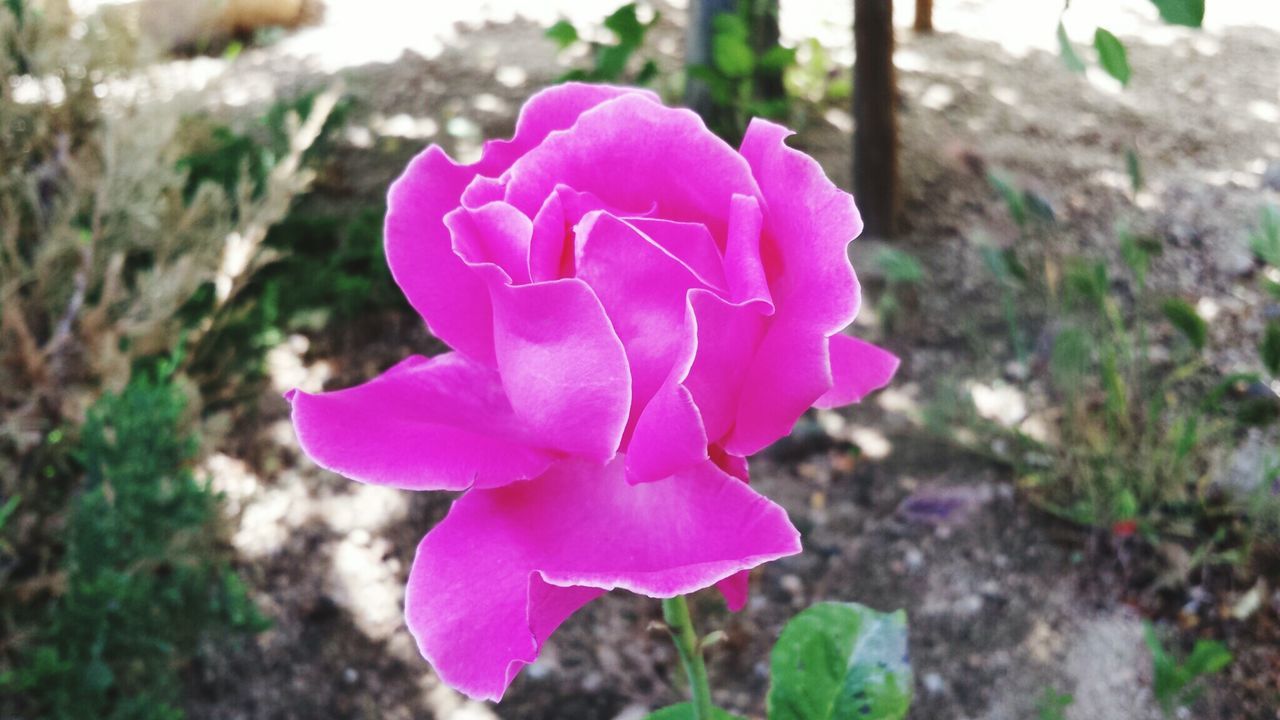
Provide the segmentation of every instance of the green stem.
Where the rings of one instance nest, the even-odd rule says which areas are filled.
[[[698,636],[694,628],[687,602],[684,595],[662,600],[664,619],[670,630],[673,640],[689,679],[695,720],[713,720],[712,712],[713,706],[708,681],[708,677]]]

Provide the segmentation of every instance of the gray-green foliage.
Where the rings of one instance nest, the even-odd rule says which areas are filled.
[[[768,720],[895,720],[905,717],[912,697],[913,682],[907,655],[906,617],[904,612],[880,613],[854,603],[819,603],[798,614],[785,627],[772,653],[771,666],[772,680],[767,700]]]
[[[265,628],[266,622],[251,601],[217,538],[218,498],[207,486],[194,478],[189,466],[196,444],[182,429],[185,398],[168,380],[134,379],[121,394],[106,394],[90,408],[75,453],[83,469],[83,481],[69,509],[63,569],[67,590],[36,616],[35,641],[22,653],[16,670],[0,678],[1,707],[17,715],[64,720],[169,720],[183,717],[179,707],[182,668],[206,644],[224,644]]]

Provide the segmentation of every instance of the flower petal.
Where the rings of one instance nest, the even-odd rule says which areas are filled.
[[[679,222],[656,218],[627,217],[626,222],[685,264],[705,286],[721,289],[726,289],[724,261],[714,239],[703,224]]]
[[[404,174],[390,188],[385,226],[385,251],[392,276],[416,311],[422,316],[432,333],[455,349],[477,361],[491,364],[494,360],[491,307],[485,285],[452,250],[450,235],[443,223],[445,215],[459,205],[459,197],[475,174],[475,169],[457,165],[438,147],[432,146],[412,160]]]
[[[846,248],[862,232],[862,222],[852,196],[835,186],[814,159],[785,145],[788,129],[757,118],[750,125],[740,149],[761,189],[765,207],[764,238],[761,251],[765,259],[770,288],[778,311],[800,314],[825,336],[839,331],[855,319],[860,299],[859,285]]]
[[[446,215],[445,224],[451,230],[453,251],[469,266],[490,264],[503,271],[508,283],[524,284],[530,282],[528,255],[533,226],[529,218],[505,202],[496,201],[474,208],[459,207]]]
[[[901,363],[895,355],[877,346],[854,337],[838,334],[828,339],[831,364],[834,378],[834,386],[814,403],[815,407],[830,408],[857,402],[870,393],[887,386]]]
[[[690,110],[664,107],[655,100],[637,95],[624,95],[601,104],[582,114],[569,130],[555,133],[511,166],[506,199],[531,217],[556,185],[565,184],[579,190],[593,193],[612,206],[624,208],[642,207],[656,201],[658,216],[671,220],[704,223],[715,237],[723,237],[726,231],[725,211],[735,193],[756,196],[759,192],[746,161],[706,128],[701,119]]]
[[[406,594],[406,618],[423,654],[447,683],[474,698],[499,699],[522,665],[532,663],[545,636],[599,590],[619,588],[654,597],[670,597],[702,589],[759,564],[799,552],[799,537],[783,509],[709,463],[657,482],[630,486],[624,478],[622,457],[605,466],[569,461],[556,464],[541,478],[495,490],[472,491],[456,501],[448,516],[424,538],[417,551]]]
[[[699,412],[690,392],[679,382],[681,373],[673,374],[654,395],[639,416],[636,426],[626,450],[626,468],[628,481],[635,483],[648,482],[668,477],[708,458],[706,435]]]
[[[540,144],[550,133],[570,127],[584,111],[622,95],[634,95],[645,102],[652,94],[632,89],[597,85],[565,84],[542,91],[530,99],[523,107],[513,139],[487,142],[481,160],[473,165],[458,165],[434,144],[416,157],[390,188],[385,226],[385,248],[391,273],[406,297],[436,336],[474,360],[491,364],[494,360],[490,305],[484,285],[452,251],[450,235],[443,223],[444,216],[460,205],[462,195],[478,176],[496,177],[508,169],[515,160]],[[488,195],[493,191],[489,183],[476,183],[472,195]]]
[[[684,384],[691,392],[698,407],[710,442],[718,442],[731,430],[737,417],[739,398],[748,368],[747,358],[751,358],[762,339],[769,320],[763,312],[768,307],[757,301],[736,305],[709,291],[694,290],[688,298],[696,320],[697,352]]]
[[[689,290],[701,285],[696,275],[684,264],[629,224],[607,213],[596,212],[588,215],[578,226],[577,277],[588,284],[599,299],[626,351],[632,379],[632,407],[625,442],[640,414],[683,356],[692,355],[692,327],[685,329],[686,297]]]
[[[847,254],[847,245],[861,232],[862,223],[852,197],[831,183],[815,160],[786,146],[784,141],[789,131],[768,121],[752,121],[741,149],[759,183],[766,207],[762,254],[776,313],[747,371],[731,436],[725,440],[725,448],[733,454],[749,456],[788,433],[800,415],[834,385],[826,338],[853,321],[859,305],[860,290]]]
[[[611,458],[618,449],[629,414],[632,382],[625,351],[600,301],[586,283],[575,278],[517,286],[508,285],[496,268],[489,266],[485,275],[494,309],[494,334],[498,369],[514,411],[543,446],[581,455],[603,462]]]
[[[319,394],[291,391],[293,421],[302,449],[321,466],[361,482],[415,490],[460,490],[472,487],[493,487],[539,475],[554,461],[554,454],[534,447],[503,392],[497,373],[454,352],[432,358],[416,356],[406,359],[373,380],[352,388]]]

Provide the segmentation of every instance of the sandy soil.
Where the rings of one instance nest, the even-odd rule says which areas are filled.
[[[922,258],[930,278],[887,343],[906,359],[899,383],[868,406],[806,418],[791,437],[752,462],[755,483],[785,506],[805,535],[806,552],[757,571],[749,608],[731,616],[710,592],[696,598],[702,628],[725,628],[730,638],[710,653],[716,699],[728,709],[759,718],[767,685],[767,649],[787,616],[816,599],[852,600],[910,612],[918,699],[912,718],[1014,719],[1036,717],[1035,703],[1048,688],[1075,693],[1072,720],[1155,719],[1139,613],[1127,603],[1125,580],[1080,534],[1027,508],[1003,471],[927,438],[909,418],[944,378],[989,381],[999,375],[1004,330],[976,246],[1014,242],[1015,233],[974,164],[1003,168],[1052,202],[1070,248],[1115,255],[1113,227],[1120,222],[1160,235],[1169,247],[1157,266],[1156,283],[1213,311],[1214,361],[1225,370],[1250,364],[1264,305],[1249,277],[1255,270],[1243,243],[1263,201],[1280,202],[1280,181],[1263,181],[1280,156],[1280,18],[1270,11],[1249,19],[1215,2],[1204,33],[1165,28],[1145,3],[1074,3],[1067,27],[1082,40],[1103,20],[1127,42],[1135,80],[1124,93],[1093,71],[1085,78],[1064,71],[1052,48],[1056,12],[1005,1],[940,3],[935,36],[899,35],[908,231],[895,243]],[[571,618],[498,706],[469,702],[438,683],[399,622],[402,585],[417,539],[445,513],[449,499],[350,485],[299,457],[277,390],[293,385],[341,387],[371,376],[409,352],[430,352],[432,342],[408,315],[378,318],[316,338],[296,338],[272,355],[280,386],[262,398],[260,418],[207,468],[230,499],[235,543],[256,596],[277,624],[237,656],[210,658],[193,672],[191,718],[440,718],[463,719],[638,718],[682,696],[677,659],[665,638],[647,629],[660,612],[652,600],[614,593]],[[561,13],[582,21],[595,16],[588,3],[563,2],[517,12],[509,2],[462,3],[424,12],[422,32],[406,38],[407,16],[379,44],[357,39],[358,3],[338,2],[325,24],[227,62],[197,59],[156,70],[180,79],[202,74],[197,88],[232,113],[342,76],[360,109],[321,191],[339,203],[377,197],[412,152],[433,141],[466,158],[483,138],[506,135],[522,99],[562,70],[540,29]],[[1280,718],[1280,660],[1257,641],[1191,716],[1203,718]],[[849,185],[849,113],[832,107],[811,115],[796,142],[817,156],[838,184]],[[848,2],[783,4],[788,37],[819,36],[848,61]],[[899,509],[912,495],[942,492],[960,499],[963,511],[941,523],[914,518]],[[1141,154],[1148,183],[1135,202],[1126,197],[1123,152],[1131,146]],[[855,243],[854,257],[872,301],[880,288],[868,258],[877,241]],[[682,9],[665,6],[658,48],[677,49]],[[1277,624],[1272,606],[1236,634],[1246,640]],[[859,320],[871,336],[879,332],[873,311]]]

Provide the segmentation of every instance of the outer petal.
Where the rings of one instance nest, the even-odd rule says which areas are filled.
[[[538,479],[500,489],[470,492],[456,502],[447,518],[427,535],[419,547],[406,592],[406,618],[423,654],[446,682],[474,698],[499,699],[521,667],[535,659],[544,637],[599,590],[619,588],[655,597],[669,597],[707,587],[738,572],[799,551],[799,538],[782,509],[709,463],[656,483],[629,486],[624,478],[622,457],[605,467],[579,462],[559,463]]]
[[[829,350],[835,385],[813,404],[820,408],[830,408],[857,402],[868,394],[884,387],[891,381],[900,363],[895,355],[879,347],[854,337],[838,334],[829,338]]]
[[[853,321],[860,299],[858,282],[847,255],[847,244],[861,232],[862,224],[852,197],[832,185],[815,160],[786,146],[784,139],[790,132],[779,126],[757,119],[749,128],[741,149],[762,189],[765,205],[765,242],[760,249],[777,313],[747,371],[731,437],[724,442],[728,452],[748,456],[786,434],[800,415],[834,385],[825,339]]]
[[[756,195],[760,192],[744,159],[708,130],[698,116],[689,110],[668,108],[651,99],[639,96],[622,96],[584,112],[569,130],[553,134],[511,167],[506,199],[531,217],[558,183],[595,194],[612,207],[633,208],[657,202],[657,216],[672,220],[705,223],[713,236],[723,237],[726,231],[725,213],[733,194]]]
[[[432,333],[455,349],[478,361],[492,364],[494,360],[491,309],[484,285],[452,250],[449,232],[443,224],[443,217],[458,205],[460,195],[475,174],[475,169],[457,165],[438,147],[432,146],[412,161],[404,173],[390,188],[385,229],[385,250],[392,275],[411,304],[424,319]]]
[[[393,277],[411,303],[439,338],[475,360],[492,364],[494,358],[488,297],[483,285],[452,252],[449,234],[443,224],[444,215],[460,205],[462,195],[477,175],[496,176],[555,131],[570,127],[585,110],[622,95],[651,96],[643,91],[595,85],[565,84],[538,93],[525,104],[512,140],[487,142],[481,161],[469,166],[456,164],[438,146],[432,146],[416,157],[390,189],[385,230],[385,249]],[[473,192],[483,196],[486,185],[481,182]]]
[[[288,394],[293,406],[293,421],[302,449],[320,465],[358,481],[415,490],[459,490],[471,487],[493,487],[539,475],[554,461],[554,454],[532,446],[504,393],[495,371],[452,353],[432,358],[410,357],[375,379],[357,387],[315,395],[294,391]]]
[[[779,312],[803,314],[807,322],[829,335],[847,326],[855,318],[860,300],[859,284],[847,254],[848,244],[861,233],[863,225],[852,196],[834,186],[814,159],[787,146],[784,140],[791,132],[776,124],[757,119],[752,122],[743,141],[741,151],[762,191],[765,207],[765,237],[761,250],[774,300]]]

